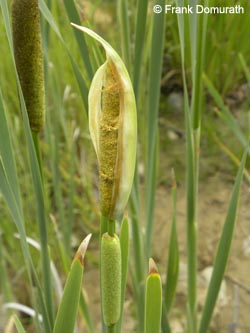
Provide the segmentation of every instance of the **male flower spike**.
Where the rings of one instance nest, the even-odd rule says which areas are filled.
[[[100,196],[101,215],[113,220],[123,215],[132,187],[136,156],[137,129],[136,108],[136,104],[132,85],[127,71],[124,64],[119,56],[108,43],[90,29],[72,24],[76,28],[88,34],[99,42],[104,48],[106,52],[106,61],[97,71],[92,82],[89,93],[89,126],[91,136],[97,156],[99,164]]]

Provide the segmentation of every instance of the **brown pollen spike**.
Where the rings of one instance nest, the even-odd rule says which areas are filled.
[[[119,77],[116,68],[112,62],[108,62],[106,68],[104,85],[102,93],[102,113],[101,113],[99,129],[100,134],[99,151],[100,151],[99,162],[100,193],[101,199],[101,211],[104,216],[111,217],[114,209],[112,206],[114,191],[114,186],[116,181],[119,176],[117,173],[118,138],[118,136],[120,109],[120,90]]]

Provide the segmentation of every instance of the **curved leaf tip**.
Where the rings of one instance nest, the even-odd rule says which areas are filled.
[[[78,259],[81,263],[82,265],[83,263],[83,259],[84,259],[87,248],[92,235],[93,234],[88,234],[90,235],[87,235],[81,243],[75,255],[75,258],[73,259]]]

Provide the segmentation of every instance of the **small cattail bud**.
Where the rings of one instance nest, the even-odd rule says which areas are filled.
[[[28,114],[31,129],[35,132],[39,132],[43,128],[45,120],[45,103],[44,80],[44,75],[42,49],[41,43],[40,20],[39,15],[38,0],[13,0],[12,7],[12,24],[13,36],[14,50],[16,65],[23,93]]]
[[[102,215],[111,219],[115,219],[123,214],[130,194],[133,181],[136,155],[137,128],[136,111],[136,105],[132,85],[127,71],[124,64],[119,56],[109,44],[99,36],[89,29],[72,24],[77,28],[87,33],[101,43],[106,52],[106,61],[97,71],[92,82],[89,93],[89,125],[91,137],[97,154],[99,165],[101,211]]]
[[[117,323],[119,319],[120,315],[121,297],[121,254],[120,243],[119,239],[117,235],[111,236],[107,233],[102,235],[101,244],[101,278],[102,300],[103,315],[104,321],[106,326],[111,326]]]

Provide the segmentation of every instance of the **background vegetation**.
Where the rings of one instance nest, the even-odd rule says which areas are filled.
[[[131,1],[74,1],[47,1],[40,1],[46,84],[46,127],[41,136],[41,146],[44,168],[44,195],[47,224],[47,242],[50,254],[59,275],[58,289],[63,285],[72,257],[81,241],[89,233],[93,234],[86,260],[85,271],[86,297],[90,305],[91,321],[89,313],[85,311],[79,322],[79,331],[94,332],[93,327],[100,329],[101,316],[95,302],[99,296],[97,284],[91,289],[91,284],[97,280],[99,223],[98,188],[98,171],[96,157],[90,140],[87,116],[87,95],[89,86],[94,73],[104,59],[103,51],[88,38],[76,33],[70,25],[71,21],[88,26],[106,39],[121,55],[129,71],[134,85],[138,108],[139,139],[137,169],[129,209],[132,244],[129,260],[129,277],[125,315],[128,320],[127,332],[136,327],[139,331],[143,326],[142,301],[147,259],[154,255],[165,285],[166,259],[169,253],[168,247],[171,221],[177,216],[179,245],[181,261],[186,262],[186,239],[179,224],[186,224],[181,216],[186,213],[185,205],[180,199],[185,196],[189,207],[187,171],[190,163],[187,157],[195,153],[187,150],[192,146],[187,142],[194,134],[187,123],[187,113],[195,95],[194,83],[198,81],[202,87],[198,95],[200,106],[197,111],[199,122],[192,130],[199,128],[199,136],[196,149],[200,149],[200,156],[193,157],[198,169],[193,174],[195,187],[199,182],[200,202],[218,200],[217,194],[222,186],[228,192],[222,199],[221,227],[225,219],[229,198],[228,194],[234,181],[249,135],[249,85],[250,77],[248,66],[250,62],[249,26],[250,4],[245,2],[245,15],[212,15],[207,17],[207,27],[201,26],[204,36],[200,36],[193,32],[186,16],[183,17],[184,30],[175,15],[154,15],[152,1],[138,1],[137,5]],[[26,235],[37,242],[41,242],[37,220],[36,190],[33,184],[32,171],[35,167],[27,133],[20,111],[16,78],[8,39],[5,7],[8,2],[2,0],[0,22],[0,64],[1,114],[5,110],[13,155],[9,160],[10,164],[15,160],[16,170],[6,170],[9,179],[17,175],[16,198],[20,198],[20,229],[15,218],[15,207],[10,207],[2,172],[0,202],[0,280],[1,326],[10,325],[12,311],[4,309],[3,304],[14,302],[34,308],[34,297],[40,292],[29,283],[27,264],[24,259],[21,229],[25,227]],[[39,280],[42,275],[40,252],[33,245],[29,249]],[[171,316],[182,322],[185,309],[179,293]],[[2,123],[0,137],[1,163],[6,162],[3,151],[7,152],[9,142]],[[215,251],[210,252],[211,258],[204,258],[205,249],[198,257],[197,267],[199,271],[212,264]],[[34,332],[40,326],[27,315],[21,313],[20,318],[27,331]],[[177,201],[173,192],[173,210],[170,195],[173,184],[171,169],[174,169],[177,186]],[[202,237],[212,237],[212,232],[201,222]],[[243,189],[246,193],[249,179],[247,159]],[[202,43],[200,57],[194,57],[194,50],[198,42]],[[195,82],[194,75],[197,71],[195,60],[200,59],[202,63]],[[245,315],[237,325],[250,328]],[[203,188],[208,187],[211,179],[215,179],[215,184],[208,194]],[[215,332],[224,332],[220,321],[215,328]],[[246,281],[247,267],[240,278]],[[217,5],[217,0],[210,0],[209,5]],[[214,207],[205,207],[203,215]],[[86,311],[86,305],[83,301],[81,309]],[[196,321],[191,315],[188,322]],[[191,297],[184,293],[185,301]],[[170,311],[172,304],[165,304]]]

